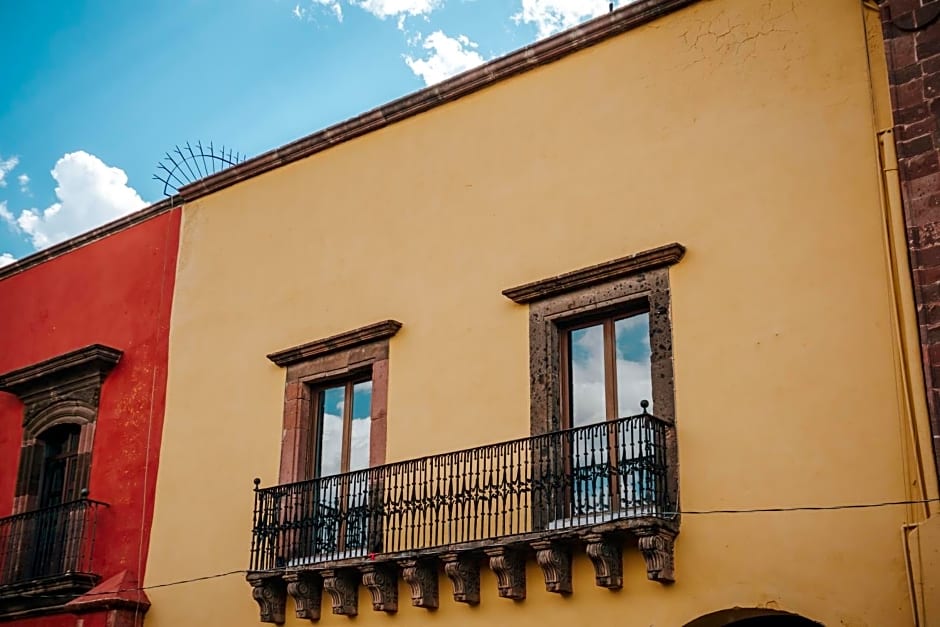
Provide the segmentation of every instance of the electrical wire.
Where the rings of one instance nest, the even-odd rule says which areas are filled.
[[[658,514],[659,517],[667,517],[693,515],[725,515],[771,513],[829,511],[858,510],[897,506],[917,505],[935,502],[940,502],[940,497],[930,499],[887,501],[864,503],[812,506],[770,507],[758,508],[681,510],[677,512],[663,512]],[[91,592],[83,594],[80,598],[85,598],[93,596],[113,595],[117,593],[136,592],[177,586],[241,574],[256,573],[261,574],[282,572],[278,569],[270,570],[252,570],[240,569],[235,570],[152,585],[121,589],[114,591],[95,593]],[[42,598],[64,598],[75,599],[74,595],[35,595]]]

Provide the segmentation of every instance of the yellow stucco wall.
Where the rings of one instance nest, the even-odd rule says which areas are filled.
[[[858,0],[705,0],[676,14],[466,98],[185,205],[171,335],[166,419],[146,586],[247,567],[254,477],[277,481],[284,372],[265,359],[266,353],[388,318],[405,323],[391,343],[387,457],[391,461],[526,435],[529,423],[528,310],[502,297],[501,289],[676,241],[688,246],[687,256],[670,271],[682,504],[688,510],[874,502],[910,497],[902,403],[896,383],[895,332],[885,250],[878,159],[862,10]],[[530,562],[527,601],[497,599],[494,575],[484,568],[482,605],[473,608],[453,603],[444,579],[440,611],[411,608],[405,586],[397,616],[372,613],[363,589],[358,624],[571,625],[677,626],[719,608],[762,605],[797,612],[829,625],[897,627],[911,622],[900,536],[905,507],[825,512],[685,516],[676,549],[677,584],[665,587],[646,581],[642,557],[633,549],[625,553],[625,587],[615,593],[595,587],[589,561],[575,559],[575,592],[569,599],[546,593],[537,567]],[[147,625],[257,625],[257,607],[242,576],[151,590]],[[323,625],[347,623],[324,610]]]

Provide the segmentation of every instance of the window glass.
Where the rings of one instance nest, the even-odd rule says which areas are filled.
[[[352,411],[349,471],[353,471],[368,468],[370,459],[371,410],[372,398],[372,381],[367,381],[354,384],[352,395]]]
[[[593,515],[616,508],[633,506],[640,498],[644,483],[637,461],[642,455],[640,425],[632,421],[621,422],[614,432],[601,423],[635,415],[641,412],[640,401],[651,399],[652,393],[649,312],[626,316],[610,316],[590,325],[571,329],[568,333],[568,363],[569,399],[567,427],[583,427],[571,435],[567,452],[572,475],[571,508],[574,515]]]
[[[78,485],[77,467],[78,447],[81,428],[75,424],[65,424],[54,427],[43,434],[41,439],[45,445],[45,455],[40,492],[40,507],[48,507],[78,498],[81,486]]]
[[[318,414],[320,418],[319,422],[320,430],[319,462],[318,476],[328,476],[340,473],[343,453],[343,408],[345,401],[344,396],[345,386],[326,388],[319,396],[320,405]]]
[[[571,426],[578,426],[605,421],[605,381],[603,324],[570,331],[570,362]]]
[[[641,314],[618,320],[614,323],[616,352],[617,417],[624,417],[641,413],[640,400],[646,400],[652,403],[652,392],[649,329],[649,314],[645,312]],[[651,404],[649,411],[653,412]]]

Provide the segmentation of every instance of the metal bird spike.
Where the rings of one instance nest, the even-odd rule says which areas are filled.
[[[178,144],[165,153],[164,157],[157,163],[157,169],[152,178],[164,184],[163,193],[167,198],[179,192],[182,187],[243,162],[247,156],[222,146],[217,149],[211,141],[205,147],[200,140],[195,142],[195,147],[189,140],[184,144]]]

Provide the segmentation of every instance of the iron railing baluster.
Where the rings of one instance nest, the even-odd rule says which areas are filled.
[[[373,553],[405,553],[556,530],[567,530],[612,520],[642,517],[673,517],[666,445],[674,426],[644,411],[641,415],[537,435],[501,443],[424,457],[307,481],[264,488],[256,487],[251,555],[251,570],[292,567],[328,561],[366,558]],[[0,522],[0,577],[15,571],[3,548],[22,542],[16,527]],[[49,562],[45,547],[32,553]]]
[[[85,498],[29,512],[22,513],[0,519],[0,586],[71,574],[94,575],[94,543],[99,509],[104,508],[107,504]]]

